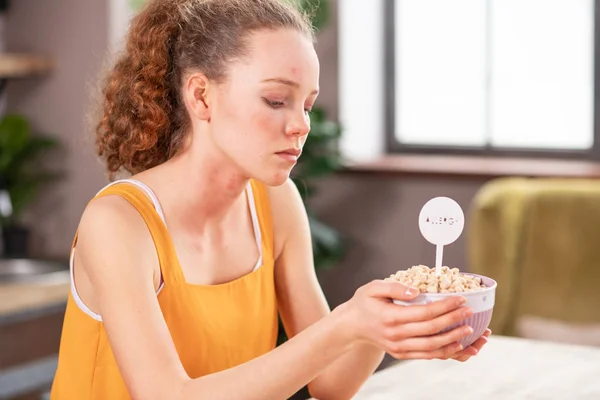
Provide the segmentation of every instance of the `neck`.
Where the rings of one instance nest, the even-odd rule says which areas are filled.
[[[195,230],[204,230],[208,227],[220,225],[239,211],[246,212],[245,190],[250,179],[243,175],[226,156],[219,152],[211,151],[196,151],[189,149],[164,164],[161,173],[155,175],[156,185],[160,192],[159,198],[168,211],[171,220],[179,225]]]

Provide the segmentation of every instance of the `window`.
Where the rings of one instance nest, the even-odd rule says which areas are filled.
[[[595,0],[384,0],[385,36],[385,120],[388,149],[395,151],[412,151],[518,153],[600,154],[597,150],[600,139],[595,122],[600,116],[595,114]]]

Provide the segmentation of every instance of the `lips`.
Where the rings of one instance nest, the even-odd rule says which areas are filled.
[[[278,156],[290,162],[297,162],[298,159],[301,154],[302,151],[299,149],[289,149],[279,152],[276,153]]]
[[[285,154],[297,157],[299,157],[302,151],[298,149],[289,149],[276,153],[279,154]]]

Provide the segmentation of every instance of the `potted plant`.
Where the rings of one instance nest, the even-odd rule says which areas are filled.
[[[45,136],[32,135],[29,121],[22,115],[9,114],[0,119],[0,224],[2,233],[3,255],[7,257],[20,257],[30,255],[28,246],[30,234],[30,229],[21,220],[22,214],[27,207],[36,197],[40,186],[58,177],[57,173],[44,171],[39,162],[39,157],[47,151],[59,145],[56,139]]]

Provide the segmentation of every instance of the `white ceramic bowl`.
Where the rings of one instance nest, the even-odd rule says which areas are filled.
[[[472,309],[473,315],[469,318],[446,329],[442,333],[463,325],[469,325],[473,330],[472,334],[462,339],[460,343],[464,348],[468,347],[480,337],[481,337],[488,327],[491,321],[495,300],[495,295],[497,284],[493,279],[476,274],[464,273],[466,275],[480,277],[486,288],[479,291],[455,293],[421,293],[413,300],[409,302],[405,302],[397,300],[392,300],[397,304],[405,306],[420,305],[424,305],[450,297],[455,296],[463,296],[466,300],[465,306]]]

